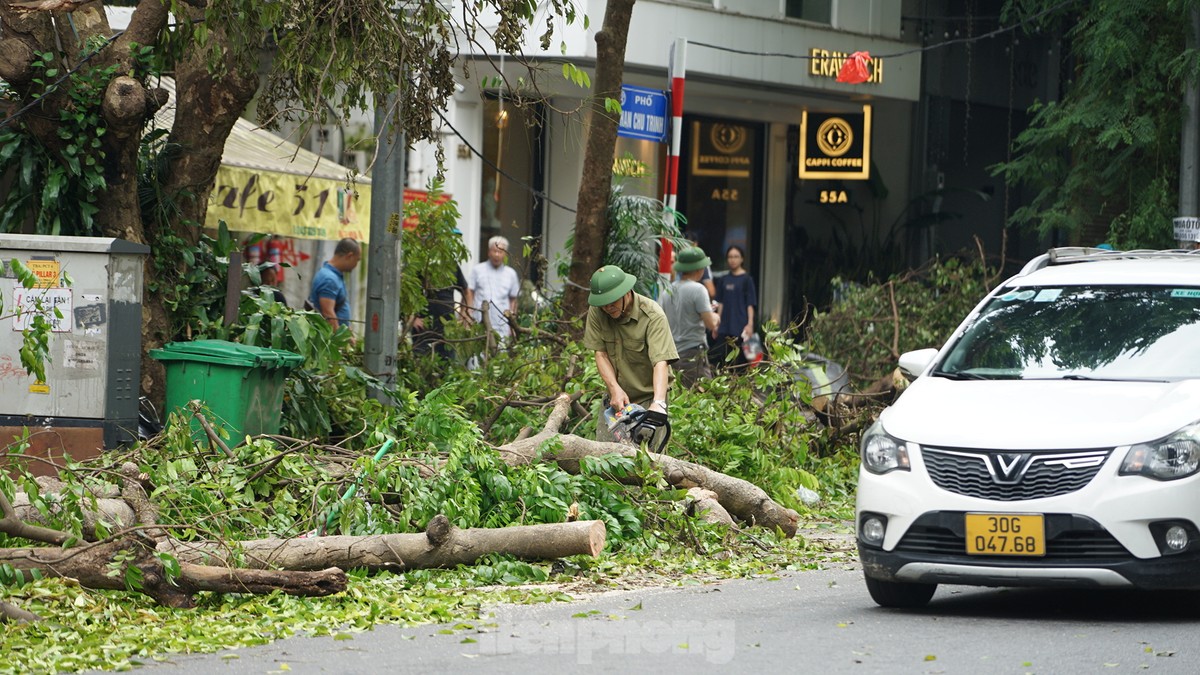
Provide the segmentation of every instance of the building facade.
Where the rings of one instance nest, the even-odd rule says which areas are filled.
[[[729,245],[742,245],[760,292],[760,317],[789,325],[830,300],[831,278],[872,270],[882,274],[972,245],[977,236],[990,255],[1029,256],[1042,243],[1006,231],[1005,222],[1022,198],[988,168],[1007,158],[1012,139],[1025,125],[1023,110],[1036,99],[1053,100],[1058,92],[1056,44],[1000,29],[1000,0],[690,0],[639,0],[634,7],[626,49],[624,84],[655,90],[669,89],[669,73],[686,70],[677,207],[686,222],[682,229],[713,257],[715,274],[725,271],[724,252]],[[556,265],[569,257],[588,121],[585,103],[591,91],[564,78],[564,62],[592,76],[605,0],[575,0],[591,24],[559,25],[551,51],[543,51],[531,36],[523,55],[463,54],[459,90],[448,107],[441,130],[445,161],[445,190],[458,202],[465,238],[477,261],[485,259],[488,238],[500,234],[511,240],[511,263],[522,275],[555,292],[563,286]],[[666,189],[668,143],[619,137],[614,164],[623,191],[662,199]],[[870,147],[857,172],[822,171],[817,128],[831,118],[851,121],[844,130]],[[345,139],[369,134],[370,120],[322,134],[312,146],[349,164],[360,162]],[[434,144],[418,144],[408,155],[407,187],[421,189],[436,172]],[[871,54],[868,80],[858,85],[836,81],[845,57],[860,50]]]

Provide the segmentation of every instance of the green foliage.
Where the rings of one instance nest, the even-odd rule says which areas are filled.
[[[1032,123],[1016,138],[1013,160],[993,167],[994,173],[1033,189],[1033,200],[1013,213],[1012,222],[1030,226],[1044,234],[1056,231],[1074,232],[1082,225],[1095,222],[1110,223],[1110,243],[1119,248],[1159,248],[1173,246],[1171,219],[1176,213],[1183,89],[1200,74],[1200,52],[1185,48],[1193,2],[1144,3],[1133,0],[1076,4],[1046,0],[1011,2],[1005,10],[1012,19],[1031,16],[1056,6],[1059,10],[1038,24],[1038,29],[1064,30],[1075,69],[1060,102],[1040,102],[1031,107]]]
[[[894,275],[885,282],[866,285],[845,283],[840,279],[832,280],[840,298],[827,312],[816,312],[810,326],[810,351],[842,364],[850,375],[854,388],[861,389],[892,372],[901,353],[926,347],[940,347],[967,314],[986,294],[995,282],[995,271],[987,268],[983,262],[965,254],[960,258],[935,259],[922,268]]]
[[[209,3],[204,23],[195,27],[199,38],[206,25],[221,27],[238,35],[270,37],[277,52],[257,107],[264,125],[299,119],[303,124],[330,123],[329,117],[348,118],[355,110],[367,110],[386,96],[396,96],[393,125],[404,130],[409,141],[438,140],[435,123],[454,91],[455,59],[460,46],[486,37],[502,53],[520,54],[533,21],[544,21],[545,30],[538,36],[543,48],[548,48],[556,27],[573,23],[579,15],[572,0],[554,0],[541,10],[538,3],[490,0],[468,3],[458,13],[439,0],[413,0],[399,12],[390,4],[359,0],[331,4],[320,0],[301,0],[285,3],[264,3],[253,0],[223,0]],[[479,16],[491,17],[487,27],[480,25]],[[417,86],[400,86],[405,82],[421,83]],[[311,120],[307,111],[319,111]]]
[[[606,213],[610,226],[602,263],[620,266],[624,271],[637,277],[636,292],[655,298],[661,278],[658,272],[658,250],[662,239],[668,239],[677,250],[692,245],[682,235],[680,228],[686,221],[682,214],[672,211],[660,200],[638,195],[626,194],[623,181],[614,181]],[[563,260],[558,265],[558,274],[565,279],[568,275],[569,261]],[[573,233],[564,247],[569,251],[573,245]]]
[[[147,292],[161,297],[172,318],[171,333],[178,338],[192,334],[203,334],[222,321],[229,256],[239,246],[222,220],[215,238],[201,230],[196,245],[170,231],[161,232],[152,249],[152,262],[155,273],[147,282]]]
[[[228,340],[254,346],[290,351],[304,357],[303,363],[289,374],[284,386],[284,405],[281,428],[284,433],[301,438],[325,438],[358,433],[367,425],[379,424],[382,417],[380,403],[364,396],[366,386],[379,387],[378,381],[363,369],[351,364],[359,361],[349,331],[334,331],[318,312],[295,310],[276,302],[270,294],[260,295],[244,290],[240,306],[238,322],[226,327],[219,318],[200,323],[195,336]]]
[[[51,312],[57,320],[63,318],[61,310],[57,306],[50,308],[44,307],[42,299],[37,299],[33,307],[23,310],[31,315],[28,319],[29,327],[22,332],[22,345],[19,351],[19,361],[29,375],[33,375],[37,382],[45,382],[45,364],[51,359],[49,342],[52,332],[52,326],[49,317]],[[9,269],[22,288],[29,289],[39,287],[41,280],[19,260],[13,257],[8,262]],[[22,308],[10,308],[9,312],[5,314],[3,298],[0,298],[0,318],[15,317],[21,312]],[[69,286],[72,280],[64,274],[59,281],[63,284]]]
[[[755,367],[718,376],[693,390],[677,388],[671,392],[672,443],[668,453],[748,481],[765,490],[775,501],[803,513],[810,511],[794,494],[802,486],[821,493],[825,512],[847,515],[852,511],[854,475],[857,465],[857,454],[832,445],[824,428],[815,422],[810,411],[811,391],[807,382],[798,376],[804,356],[804,348],[775,327],[765,327],[767,358]]]
[[[105,87],[116,71],[116,66],[78,70],[67,76],[64,83],[53,52],[36,53],[33,63],[33,90],[43,95],[60,88],[67,93],[69,102],[57,111],[57,135],[60,142],[54,147],[46,146],[29,133],[22,122],[0,127],[0,174],[14,177],[0,208],[0,229],[7,232],[18,231],[27,221],[31,221],[37,234],[93,236],[100,234],[94,219],[99,195],[108,188],[104,173],[105,152],[102,147],[106,124],[101,113],[101,105]]]
[[[590,78],[586,72],[570,62],[564,62],[562,68],[562,74],[564,79],[574,84],[582,89],[590,89],[591,85]],[[606,99],[606,109],[609,109],[609,102],[613,99]],[[619,113],[619,103],[616,112]]]
[[[430,290],[453,286],[456,281],[459,262],[469,258],[470,254],[456,228],[460,216],[454,199],[439,203],[443,194],[443,183],[437,179],[430,181],[427,198],[410,200],[404,207],[404,219],[415,218],[417,222],[416,228],[402,230],[401,239],[403,266],[400,281],[400,314],[405,317],[419,314],[427,308],[427,294]]]

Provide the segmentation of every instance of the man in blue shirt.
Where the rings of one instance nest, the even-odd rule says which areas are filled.
[[[350,309],[344,274],[355,269],[361,258],[361,245],[352,238],[344,238],[337,243],[332,257],[318,271],[313,278],[309,301],[335,330],[343,326],[349,329]]]

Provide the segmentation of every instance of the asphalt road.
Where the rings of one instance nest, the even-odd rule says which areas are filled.
[[[870,599],[854,564],[835,569],[788,573],[775,577],[669,589],[655,588],[590,596],[577,602],[532,606],[497,606],[488,619],[461,625],[408,628],[385,626],[338,641],[329,637],[288,639],[264,646],[203,656],[184,656],[144,669],[154,673],[353,673],[510,672],[534,675],[580,671],[679,673],[723,672],[854,673],[1056,673],[1200,673],[1200,593],[1161,593],[941,587],[928,607],[919,611],[881,610]]]

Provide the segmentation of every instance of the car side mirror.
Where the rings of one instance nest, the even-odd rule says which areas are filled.
[[[900,371],[909,382],[914,381],[920,374],[924,372],[937,355],[939,350],[931,348],[907,352],[901,355],[898,361]]]

